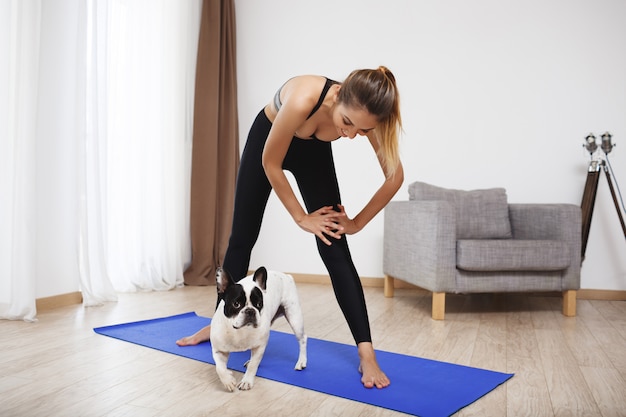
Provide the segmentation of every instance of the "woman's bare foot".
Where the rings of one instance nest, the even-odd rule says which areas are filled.
[[[200,343],[205,342],[210,340],[210,333],[211,329],[210,324],[200,330],[194,334],[190,336],[184,337],[176,341],[176,344],[180,346],[187,346],[196,345]]]
[[[358,344],[358,351],[360,362],[359,371],[362,375],[361,381],[366,388],[384,388],[390,385],[390,381],[383,371],[380,368],[377,362],[372,343],[366,342],[362,342]]]

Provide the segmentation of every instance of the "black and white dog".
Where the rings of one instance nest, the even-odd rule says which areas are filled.
[[[255,376],[268,342],[271,324],[278,317],[285,316],[299,342],[299,356],[295,367],[296,371],[304,369],[307,363],[307,355],[306,350],[307,338],[304,332],[303,319],[295,283],[290,275],[274,271],[267,271],[265,267],[261,267],[252,274],[235,283],[226,270],[220,268],[217,272],[217,290],[222,299],[218,306],[211,323],[211,345],[217,373],[224,386],[231,392],[235,389],[248,390],[253,387]],[[246,363],[247,368],[242,380],[238,383],[227,365],[230,352],[246,351],[251,349],[251,359]]]

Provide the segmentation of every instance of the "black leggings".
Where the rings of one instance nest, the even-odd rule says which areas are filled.
[[[232,231],[222,266],[238,281],[247,275],[251,253],[260,231],[262,219],[271,190],[271,186],[262,167],[262,152],[272,124],[262,109],[256,118],[251,128],[241,158],[236,187]],[[294,175],[308,212],[312,212],[324,206],[336,206],[341,203],[340,196],[331,147],[331,143],[313,139],[305,140],[294,137],[284,160],[283,169],[290,171]],[[371,342],[369,322],[361,281],[352,261],[345,234],[340,239],[328,238],[332,243],[329,247],[316,236],[317,248],[329,273],[337,300],[357,344],[361,342]]]

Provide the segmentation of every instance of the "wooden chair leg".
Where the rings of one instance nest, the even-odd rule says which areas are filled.
[[[384,280],[384,296],[389,298],[394,297],[394,278],[388,275],[385,275]]]
[[[432,292],[432,319],[437,320],[444,320],[445,312],[445,292]]]
[[[577,293],[576,290],[567,290],[563,292],[563,315],[569,317],[576,317],[576,297]]]

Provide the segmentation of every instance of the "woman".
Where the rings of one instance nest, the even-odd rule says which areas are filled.
[[[258,115],[251,128],[241,159],[236,188],[232,231],[222,267],[238,280],[247,274],[251,252],[259,233],[263,214],[272,188],[293,219],[302,229],[315,235],[319,252],[328,270],[337,299],[358,347],[363,385],[368,388],[384,388],[391,382],[378,365],[372,343],[366,306],[360,279],[352,261],[345,235],[357,233],[387,204],[403,183],[403,172],[398,153],[398,139],[401,128],[399,97],[394,75],[387,68],[382,66],[377,69],[355,70],[341,83],[319,76],[308,75],[291,78],[277,92],[274,98]],[[357,135],[367,136],[376,154],[385,177],[385,181],[361,211],[351,220],[341,203],[330,142],[343,137],[353,138]],[[193,335],[176,341],[180,346],[193,345],[210,339],[210,325]],[[292,171],[307,209],[302,208],[287,179],[283,170]]]

